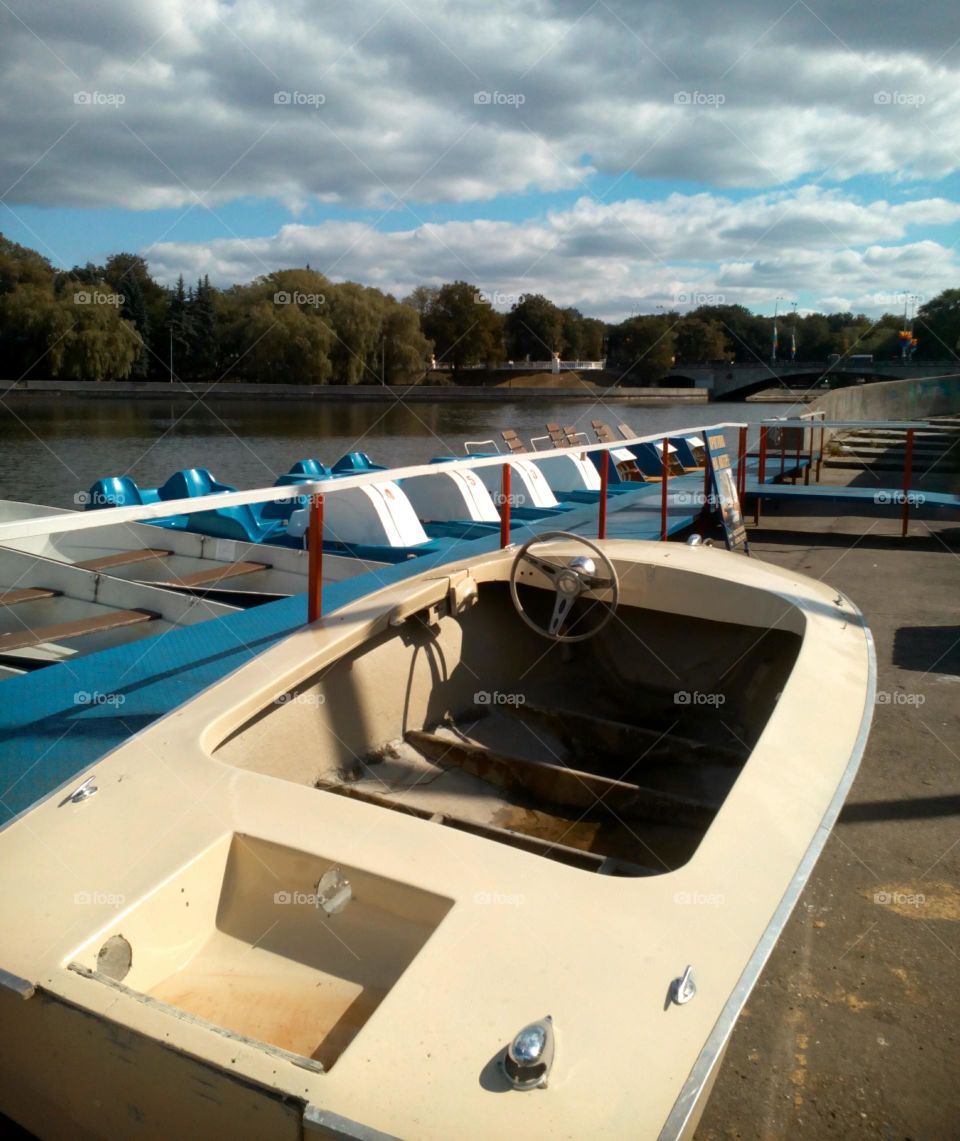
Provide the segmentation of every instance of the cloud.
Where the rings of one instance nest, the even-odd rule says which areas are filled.
[[[464,279],[486,290],[508,294],[541,291],[560,304],[576,306],[590,314],[616,320],[632,312],[695,305],[705,294],[761,309],[770,308],[776,295],[836,296],[840,291],[853,309],[877,314],[889,307],[888,296],[921,280],[928,297],[956,282],[959,268],[953,251],[932,239],[908,240],[915,223],[948,225],[960,218],[960,206],[937,197],[902,205],[880,200],[862,204],[848,195],[811,186],[792,191],[757,195],[737,201],[714,194],[672,195],[656,201],[630,200],[609,205],[584,197],[568,209],[518,223],[483,220],[426,224],[385,233],[359,223],[289,224],[269,238],[159,243],[145,253],[161,281],[207,274],[221,286],[245,281],[279,268],[309,265],[336,280],[355,279],[403,297],[414,285]]]
[[[216,206],[240,198],[274,198],[295,209],[311,199],[386,208],[399,202],[468,202],[516,192],[579,187],[596,171],[725,187],[774,188],[815,175],[839,181],[864,174],[936,179],[960,168],[954,128],[960,106],[956,53],[948,49],[955,8],[942,0],[907,9],[837,6],[740,0],[734,9],[698,0],[680,5],[542,0],[521,7],[501,0],[478,6],[423,0],[360,0],[337,6],[257,0],[159,0],[140,8],[115,0],[89,0],[81,6],[39,5],[13,0],[0,10],[0,61],[5,77],[0,185],[10,203],[146,208]]]

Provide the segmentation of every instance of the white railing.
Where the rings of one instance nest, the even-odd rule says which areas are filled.
[[[373,472],[360,475],[336,477],[294,485],[217,493],[209,495],[126,507],[122,506],[58,515],[20,519],[0,525],[0,545],[11,540],[34,536],[88,530],[121,523],[144,522],[208,510],[289,500],[301,496],[323,496],[352,488],[417,476],[440,475],[453,471],[510,465],[516,461],[544,459],[545,452],[527,451],[484,457],[472,457],[440,464],[424,464]],[[596,453],[643,443],[656,443],[666,439],[748,427],[744,422],[722,422],[716,424],[667,430],[608,443],[577,445],[575,450],[582,454]]]

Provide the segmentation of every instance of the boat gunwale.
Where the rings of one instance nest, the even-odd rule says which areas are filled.
[[[795,907],[823,850],[859,769],[871,728],[876,694],[877,671],[875,643],[870,629],[864,620],[861,626],[867,646],[867,687],[859,730],[842,777],[810,842],[768,925],[765,929],[702,1048],[658,1136],[658,1141],[675,1141],[683,1136],[699,1103],[700,1096],[720,1060],[740,1014]]]

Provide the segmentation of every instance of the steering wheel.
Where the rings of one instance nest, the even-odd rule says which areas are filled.
[[[599,547],[580,536],[562,531],[549,531],[531,538],[518,551],[511,568],[509,583],[512,602],[523,621],[538,634],[558,642],[580,642],[597,634],[612,618],[619,601],[619,580],[613,564]],[[556,592],[554,608],[548,626],[544,628],[532,619],[523,606],[517,593],[517,579],[522,563],[530,563],[549,579]],[[563,623],[574,604],[586,590],[607,589],[611,595],[604,615],[598,624],[586,632],[578,634],[561,633]],[[588,556],[578,555],[565,564],[554,563],[531,553],[530,548],[536,544],[558,539],[569,540],[583,545],[599,559],[608,577],[597,577],[595,561]]]

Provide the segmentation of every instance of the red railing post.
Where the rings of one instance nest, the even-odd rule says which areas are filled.
[[[799,474],[803,437],[803,429],[794,429],[798,433],[795,460],[795,465],[792,476],[792,483],[796,484]]]
[[[909,496],[912,474],[912,466],[914,439],[914,429],[908,429],[906,437],[906,445],[904,469],[903,492],[904,497],[902,517],[902,537],[906,537],[908,533],[909,513]]]
[[[669,438],[664,438],[662,447],[661,498],[661,541],[666,541],[668,537],[668,484],[670,476]]]
[[[758,475],[758,492],[755,504],[754,515],[754,526],[759,525],[761,512],[761,492],[765,482],[768,438],[768,428],[765,424],[760,426],[759,448]]]
[[[509,544],[510,522],[511,468],[509,462],[502,465],[501,497],[500,538],[501,548],[505,548]]]
[[[308,533],[308,622],[313,623],[320,618],[322,610],[322,574],[323,496],[314,494],[310,499],[310,509]]]
[[[605,448],[601,454],[599,514],[598,527],[598,538],[602,540],[606,538],[607,510],[607,505],[609,478],[609,451]]]

